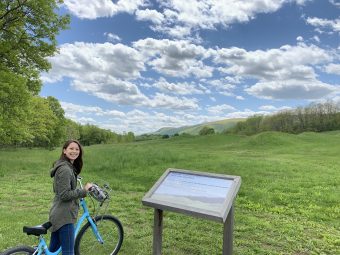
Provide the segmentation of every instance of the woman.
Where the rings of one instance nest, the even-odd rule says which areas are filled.
[[[53,189],[55,195],[50,212],[49,219],[52,224],[51,230],[52,232],[49,250],[53,252],[57,250],[61,246],[63,255],[74,255],[74,224],[77,220],[79,204],[78,202],[79,198],[85,197],[92,184],[88,183],[85,185],[84,189],[77,188],[77,177],[80,173],[83,165],[82,156],[83,153],[82,148],[78,141],[70,140],[64,144],[60,158],[54,164],[54,166],[51,171],[51,177],[54,178]]]

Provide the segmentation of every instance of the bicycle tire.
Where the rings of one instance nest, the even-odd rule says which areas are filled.
[[[32,255],[35,251],[35,249],[29,246],[16,246],[18,247],[14,247],[7,250],[0,254],[3,255]]]
[[[95,217],[95,221],[99,232],[105,244],[101,244],[95,237],[89,222],[84,225],[77,236],[75,242],[75,255],[91,255],[95,254],[106,255],[116,255],[119,251],[123,242],[124,234],[123,228],[121,222],[116,218],[110,215],[104,215]]]

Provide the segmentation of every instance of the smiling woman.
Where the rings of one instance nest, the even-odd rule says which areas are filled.
[[[66,158],[68,158],[73,165],[75,158],[76,160],[81,152],[80,147],[76,142],[71,142],[64,150],[63,148],[63,152]],[[80,156],[82,156],[81,154]]]
[[[83,153],[81,145],[76,140],[69,140],[64,143],[61,155],[59,160],[54,163],[54,166],[51,171],[51,177],[54,178],[53,189],[55,195],[50,212],[49,219],[52,224],[51,231],[51,240],[49,249],[52,253],[58,250],[61,245],[62,249],[62,254],[73,255],[74,253],[74,224],[77,220],[79,204],[78,199],[86,196],[89,189],[91,188],[92,184],[88,183],[86,184],[84,189],[77,188],[77,182],[76,178],[81,172],[83,165],[82,155]]]

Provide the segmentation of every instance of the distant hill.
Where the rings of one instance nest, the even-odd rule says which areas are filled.
[[[161,135],[169,135],[171,136],[175,134],[180,134],[185,133],[193,135],[198,135],[200,130],[205,126],[209,127],[214,128],[215,132],[220,133],[225,130],[229,129],[236,125],[237,122],[247,120],[244,118],[236,118],[232,119],[226,119],[212,122],[208,122],[195,125],[191,126],[186,126],[175,128],[169,127],[165,127],[158,130],[150,134]]]

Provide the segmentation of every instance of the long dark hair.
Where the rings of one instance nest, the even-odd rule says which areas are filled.
[[[83,156],[83,150],[81,144],[76,140],[69,140],[65,142],[62,149],[61,155],[59,159],[62,160],[66,160],[70,162],[70,161],[64,154],[64,149],[65,149],[72,143],[76,143],[79,147],[79,156],[74,160],[73,165],[76,171],[76,175],[79,175],[81,172],[83,165],[82,154]]]

